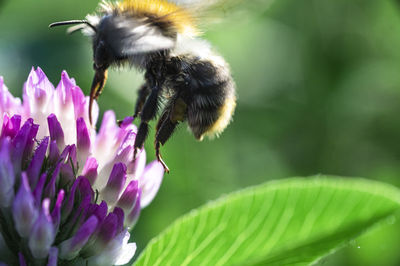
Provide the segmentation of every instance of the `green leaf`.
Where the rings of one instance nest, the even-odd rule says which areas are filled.
[[[363,179],[328,177],[319,176],[310,178],[295,178],[270,182],[225,196],[198,209],[180,218],[159,236],[152,240],[136,262],[135,265],[239,265],[306,265],[311,264],[358,236],[372,226],[394,215],[400,208],[400,190],[390,185]]]

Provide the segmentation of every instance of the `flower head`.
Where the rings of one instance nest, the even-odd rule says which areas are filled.
[[[0,76],[0,251],[0,262],[22,265],[26,263],[56,265],[61,262],[66,265],[80,262],[95,265],[125,264],[133,257],[136,247],[135,243],[128,243],[130,236],[128,229],[132,227],[137,220],[141,209],[149,204],[154,197],[161,183],[164,169],[157,161],[146,165],[146,155],[144,149],[133,162],[133,146],[136,134],[136,128],[127,117],[118,128],[113,111],[104,112],[102,124],[98,133],[90,125],[87,113],[88,107],[88,100],[73,79],[69,78],[66,72],[62,73],[60,82],[55,89],[39,67],[30,73],[23,92],[23,102],[12,96]],[[98,115],[98,106],[94,105],[93,117],[96,122]]]

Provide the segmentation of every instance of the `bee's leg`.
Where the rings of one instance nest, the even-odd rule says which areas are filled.
[[[178,123],[179,122],[175,122],[175,123],[170,120],[170,112],[165,110],[162,116],[159,120],[156,127],[155,148],[157,160],[162,164],[165,170],[165,172],[169,173],[169,169],[165,162],[163,160],[160,151],[160,145],[164,145],[165,143],[169,138],[172,134],[176,127]]]
[[[165,144],[171,136],[179,123],[185,119],[187,106],[185,102],[181,98],[177,98],[177,99],[170,102],[165,109],[161,117],[158,122],[156,127],[155,148],[156,152],[156,156],[158,160],[163,166],[166,172],[170,172],[167,166],[163,160],[160,151],[160,146]]]
[[[158,107],[159,95],[161,90],[161,86],[155,86],[146,100],[143,106],[142,112],[140,114],[141,121],[138,130],[135,140],[134,147],[134,154],[133,158],[135,161],[137,152],[140,148],[142,148],[145,141],[147,137],[149,129],[149,121],[156,117]]]
[[[160,142],[156,141],[155,143],[155,147],[157,159],[162,165],[164,169],[165,172],[167,173],[171,172],[170,171],[168,167],[165,162],[164,162],[160,153]]]
[[[133,117],[135,119],[141,112],[143,108],[147,98],[149,95],[151,91],[147,84],[143,84],[139,90],[138,91],[138,97],[136,102],[135,109]]]
[[[145,82],[138,91],[138,97],[136,101],[135,110],[133,115],[133,119],[134,119],[139,115],[142,110],[146,100],[151,91],[147,84]],[[123,120],[117,120],[118,126],[121,126]]]

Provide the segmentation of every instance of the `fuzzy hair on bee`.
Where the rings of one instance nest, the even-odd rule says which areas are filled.
[[[133,116],[141,118],[135,141],[134,160],[138,150],[142,148],[149,132],[149,122],[157,117],[161,102],[165,102],[156,126],[155,145],[156,156],[163,165],[165,170],[169,171],[161,156],[160,147],[166,143],[180,123],[187,121],[189,127],[196,139],[201,140],[206,136],[212,137],[221,133],[231,121],[236,103],[235,83],[232,78],[229,67],[225,60],[213,50],[209,43],[199,38],[201,32],[196,25],[197,21],[194,10],[187,7],[187,0],[180,6],[178,0],[171,2],[164,0],[125,0],[118,2],[101,2],[97,13],[86,16],[86,20],[72,20],[53,23],[50,27],[65,25],[75,25],[69,28],[70,33],[81,30],[92,39],[94,67],[95,73],[90,93],[89,116],[91,120],[91,110],[93,101],[97,99],[104,87],[107,77],[107,68],[114,66],[128,64],[144,72],[144,83],[138,91],[138,96]]]

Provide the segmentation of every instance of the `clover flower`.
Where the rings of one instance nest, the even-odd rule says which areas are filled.
[[[104,112],[102,124],[98,133],[88,122],[88,100],[73,79],[69,78],[66,72],[62,73],[60,82],[55,89],[41,69],[32,70],[24,86],[23,101],[12,96],[0,76],[0,123],[1,127],[0,142],[0,263],[27,265],[116,265],[128,263],[136,251],[136,243],[128,243],[130,236],[128,230],[136,223],[141,209],[151,202],[158,190],[163,176],[164,169],[157,161],[146,165],[146,155],[144,150],[140,151],[137,159],[133,162],[133,146],[136,134],[136,127],[131,124],[132,118],[126,118],[118,128],[113,111]],[[95,104],[93,116],[95,122],[98,116],[98,108]]]

